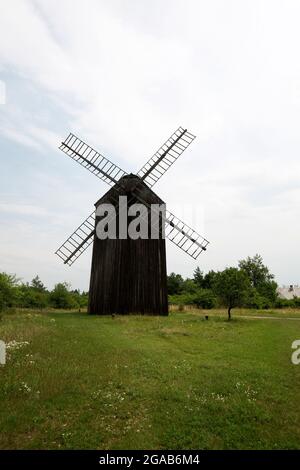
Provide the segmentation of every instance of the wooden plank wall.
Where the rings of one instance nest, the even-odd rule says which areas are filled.
[[[136,240],[127,239],[123,240],[99,240],[95,234],[91,270],[89,305],[89,313],[102,315],[109,314],[125,314],[136,313],[141,314],[168,315],[166,256],[165,239],[155,240],[150,239],[144,240],[140,239]],[[145,185],[143,197],[150,203],[162,203],[161,199]],[[115,200],[115,189],[113,188],[96,203],[96,207],[101,203],[106,203]],[[130,197],[130,192],[123,191]],[[100,220],[96,217],[96,223]]]

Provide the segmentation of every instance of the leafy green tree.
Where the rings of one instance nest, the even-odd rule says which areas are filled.
[[[248,296],[251,285],[249,279],[247,275],[244,271],[237,268],[232,267],[226,269],[223,271],[218,273],[215,277],[213,289],[215,293],[219,298],[221,302],[227,307],[228,311],[228,320],[232,319],[231,318],[231,312],[232,308],[240,306],[244,303]]]
[[[76,303],[75,303],[71,293],[70,291],[70,287],[65,281],[64,283],[60,283],[56,284],[53,290],[51,291],[50,296],[50,301],[51,305],[55,308],[65,308],[67,309],[76,307]]]
[[[204,279],[203,272],[199,269],[201,268],[197,267],[194,272],[193,274],[193,278],[194,282],[195,283],[197,287],[201,288],[203,287],[203,283]]]
[[[84,308],[88,306],[89,294],[88,292],[83,292],[85,291],[81,292],[81,298],[80,302],[81,302],[80,306]]]
[[[10,307],[14,304],[15,300],[15,290],[18,283],[19,282],[15,275],[11,275],[4,272],[0,273],[0,311],[4,310],[5,308]]]
[[[278,285],[274,280],[274,275],[270,273],[269,268],[263,264],[263,258],[257,254],[253,257],[248,257],[244,260],[240,260],[238,265],[240,269],[246,273],[249,279],[251,286],[255,291],[251,294],[253,298],[257,298],[255,299],[263,306],[255,308],[268,308],[276,303],[277,295],[277,289]]]
[[[31,287],[37,291],[40,292],[46,292],[46,288],[40,279],[38,275],[36,277],[32,279],[31,283]]]
[[[168,294],[171,295],[176,295],[181,293],[183,288],[184,281],[181,275],[179,274],[175,274],[173,271],[169,276],[168,274],[167,280]]]
[[[269,281],[262,283],[261,284],[257,289],[260,295],[269,301],[270,307],[275,304],[275,303],[277,299],[278,295],[277,291],[278,285],[274,280],[269,280]]]
[[[88,293],[82,292],[81,293],[79,289],[74,289],[76,290],[71,291],[72,296],[74,305],[76,305],[79,309],[87,307],[88,303]]]
[[[215,271],[211,270],[207,273],[206,273],[203,279],[202,287],[205,289],[212,289],[213,287],[215,277],[217,273]]]
[[[251,287],[258,288],[263,284],[272,281],[275,277],[269,271],[268,267],[264,265],[262,257],[258,254],[252,257],[252,258],[248,256],[245,260],[240,260],[238,264],[239,268],[244,271],[247,275],[251,283]]]
[[[26,284],[22,283],[24,284],[19,285],[16,291],[16,305],[23,308],[37,308],[41,309],[46,308],[49,304],[49,294],[47,291],[43,291],[30,286],[27,282]]]
[[[200,308],[207,309],[211,309],[215,307],[216,305],[216,300],[217,300],[215,295],[211,289],[199,289],[196,294],[194,300],[194,304],[195,304]]]
[[[188,278],[184,280],[183,281],[181,289],[182,293],[191,294],[196,294],[199,289],[199,288],[196,284],[193,279]]]

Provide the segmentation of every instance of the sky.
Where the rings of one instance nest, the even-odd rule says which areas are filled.
[[[91,247],[71,267],[63,265],[54,252],[73,231],[92,211],[94,203],[109,189],[106,185],[60,151],[58,147],[71,130],[127,172],[137,172],[177,127],[183,126],[198,137],[154,188],[170,210],[210,241],[208,249],[195,261],[167,240],[167,269],[190,277],[197,265],[205,272],[236,265],[240,259],[259,253],[280,285],[300,283],[299,205],[300,197],[300,135],[299,131],[300,105],[299,17],[300,3],[296,0],[210,0],[150,0],[0,0],[0,271],[15,273],[26,282],[37,274],[49,288],[61,281],[70,282],[73,288],[88,289],[91,258]]]

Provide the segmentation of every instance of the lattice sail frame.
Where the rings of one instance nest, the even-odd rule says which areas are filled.
[[[179,157],[194,140],[195,136],[180,126],[159,149],[155,153],[138,172],[137,175],[151,188],[176,161]]]
[[[202,251],[206,251],[206,248],[209,243],[209,241],[199,234],[194,230],[182,221],[177,217],[167,210],[166,215],[165,236],[177,246],[184,251],[194,259],[196,260]]]
[[[90,146],[74,135],[75,134],[70,133],[64,142],[62,142],[59,148],[61,150],[67,155],[87,169],[99,178],[111,186],[112,186],[120,179],[127,173],[105,157]]]
[[[61,258],[64,263],[70,266],[74,263],[79,256],[89,247],[93,240],[93,236],[95,232],[95,210],[84,221],[72,234],[58,249],[55,253]]]
[[[70,133],[64,142],[62,142],[59,148],[70,157],[111,186],[118,185],[118,181],[127,173],[77,137],[74,134]],[[139,171],[137,175],[151,188],[174,163],[195,138],[195,136],[180,126],[170,137],[146,163]],[[209,242],[203,237],[170,212],[166,210],[165,219],[165,236],[177,246],[190,255],[193,259],[197,259],[201,252],[206,249]],[[76,260],[88,247],[92,243],[95,232],[95,212],[94,210],[58,249],[55,253],[62,259],[65,264],[72,265]],[[149,206],[138,193],[138,187],[133,194],[138,200],[146,206]]]
[[[190,227],[169,211],[166,209],[165,220],[165,236],[171,241],[194,259],[198,258],[202,251],[205,251],[209,242],[203,237]],[[96,216],[94,211],[73,233],[55,253],[67,264],[71,266],[76,260],[88,247],[92,243],[95,232],[95,220]],[[76,241],[78,245],[76,246]]]

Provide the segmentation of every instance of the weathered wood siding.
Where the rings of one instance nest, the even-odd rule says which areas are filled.
[[[168,315],[168,310],[165,239],[159,239],[135,240],[129,239],[101,240],[95,234],[93,250],[89,296],[89,314],[127,314],[134,313],[160,315]],[[161,204],[163,201],[150,189],[144,183],[140,183],[143,198],[149,204]],[[97,208],[99,204],[108,203],[115,203],[117,195],[121,194],[112,187],[96,204]],[[122,195],[127,195],[129,200],[131,196],[130,189],[135,177],[129,175],[122,179],[125,184],[126,190],[122,191]],[[100,220],[96,217],[96,224]],[[149,234],[150,232],[150,219],[149,221]]]

